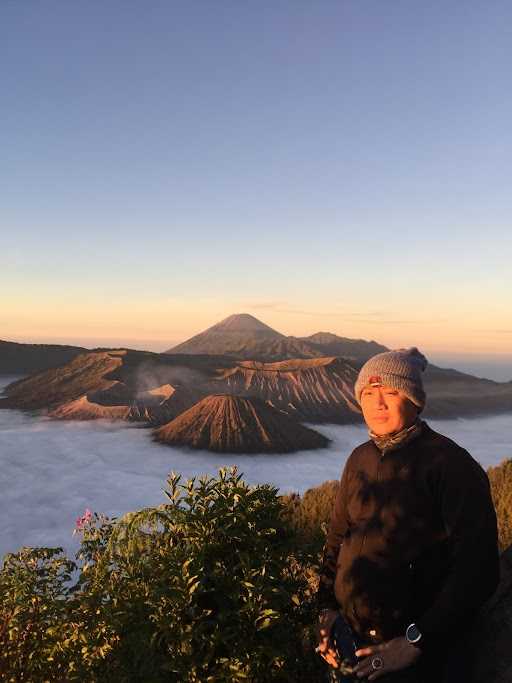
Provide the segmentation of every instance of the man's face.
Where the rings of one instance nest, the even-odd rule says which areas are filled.
[[[418,414],[418,408],[401,392],[387,385],[367,385],[361,393],[361,405],[364,418],[369,429],[379,436],[396,433],[413,424]]]

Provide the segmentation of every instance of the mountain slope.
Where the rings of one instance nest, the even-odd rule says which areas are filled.
[[[91,391],[102,391],[110,388],[115,385],[115,381],[106,377],[123,364],[122,358],[126,351],[116,352],[92,352],[81,354],[69,362],[57,368],[44,371],[10,384],[5,390],[8,406],[27,409],[51,408],[67,401],[74,400]]]
[[[388,348],[374,341],[368,341],[361,339],[354,339],[346,338],[327,332],[319,332],[307,337],[301,337],[300,340],[316,349],[320,355],[327,356],[341,356],[356,363],[361,364],[377,353],[381,353],[389,350]]]
[[[434,365],[428,365],[424,375],[424,386],[427,396],[426,407],[424,413],[425,417],[444,418],[464,416],[465,417],[512,412],[512,383],[508,382],[502,383],[480,378],[452,369],[440,368]]]
[[[269,338],[267,339],[253,340],[246,338],[239,338],[237,344],[230,343],[228,349],[226,344],[226,349],[225,354],[237,360],[253,360],[265,362],[279,361],[288,359],[305,358],[313,358],[325,355],[320,348],[302,341],[294,337],[283,337],[276,339]]]
[[[0,406],[5,408],[38,409],[49,411],[50,416],[68,419],[120,418],[155,423],[165,423],[206,395],[200,388],[210,378],[216,376],[219,367],[223,368],[223,359],[216,357],[214,366],[202,356],[168,356],[146,352],[118,350],[105,352],[91,352],[82,354],[65,365],[39,373],[10,384],[5,390],[7,398],[0,401]]]
[[[249,314],[234,314],[164,353],[188,353],[195,354],[199,353],[208,354],[235,355],[243,349],[248,349],[263,342],[284,339],[283,335],[266,325]]]
[[[272,363],[262,363],[251,361],[242,361],[234,367],[224,370],[215,382],[211,382],[209,386],[220,385],[221,391],[247,397],[257,397],[300,421],[342,423],[358,421],[360,417],[360,410],[354,399],[353,388],[357,373],[353,367],[342,359],[334,358],[314,358],[289,360]]]
[[[171,445],[176,445],[222,452],[250,453],[273,452],[287,452],[324,447],[328,445],[328,439],[314,431],[303,426],[258,399],[248,399],[230,395],[212,395],[206,397],[169,423],[155,430],[154,435],[155,440]]]
[[[231,316],[164,353],[178,353],[223,355],[242,360],[254,360],[269,362],[300,358],[315,358],[329,356],[343,356],[359,365],[373,355],[388,349],[374,341],[354,340],[323,332],[306,337],[286,336],[274,330],[249,314],[239,314]]]

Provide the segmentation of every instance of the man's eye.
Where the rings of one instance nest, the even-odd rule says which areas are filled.
[[[387,391],[386,394],[391,395],[398,395],[398,391]]]

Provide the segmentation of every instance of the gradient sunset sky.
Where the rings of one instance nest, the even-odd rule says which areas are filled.
[[[433,358],[454,362],[465,355],[510,364],[512,380],[512,98],[511,89],[512,3],[505,1],[271,1],[68,1],[4,0],[0,5],[0,71],[3,97],[0,113],[0,338],[15,341],[107,345],[164,350],[233,313],[248,312],[285,334],[303,336],[322,330],[350,337],[374,339],[390,347],[416,345]]]

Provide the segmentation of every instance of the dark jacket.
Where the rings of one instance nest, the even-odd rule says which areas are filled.
[[[378,641],[405,634],[406,625],[415,622],[423,635],[423,647],[444,640],[470,621],[482,603],[495,591],[499,578],[499,560],[496,517],[486,473],[467,451],[448,438],[434,431],[424,422],[422,432],[416,439],[383,456],[371,440],[354,449],[346,463],[336,497],[325,547],[318,594],[319,607],[341,607],[345,618],[359,635]]]

